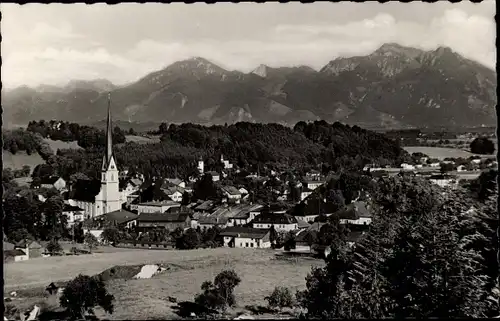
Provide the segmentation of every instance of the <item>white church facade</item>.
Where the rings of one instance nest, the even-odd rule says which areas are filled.
[[[126,202],[128,193],[122,193],[119,189],[119,171],[113,154],[112,137],[112,126],[110,106],[110,98],[108,95],[108,111],[106,137],[106,149],[102,164],[101,172],[100,189],[96,181],[85,184],[91,187],[85,186],[75,193],[70,193],[67,203],[73,206],[77,206],[83,209],[85,218],[93,218],[111,212],[122,209],[122,204]],[[95,193],[99,188],[99,191],[96,195]]]

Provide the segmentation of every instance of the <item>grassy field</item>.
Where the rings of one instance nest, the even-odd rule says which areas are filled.
[[[32,171],[37,165],[45,163],[39,154],[35,152],[28,156],[24,151],[20,151],[13,155],[10,151],[3,150],[3,168],[21,169],[25,165],[29,165]]]
[[[126,135],[126,141],[129,142],[133,142],[141,144],[148,143],[154,143],[159,142],[159,139],[155,139],[141,136],[130,135]]]
[[[123,319],[147,319],[177,318],[166,297],[175,297],[178,301],[191,301],[200,290],[201,284],[207,280],[212,280],[223,269],[234,269],[243,280],[234,292],[240,309],[248,305],[265,305],[264,298],[278,285],[287,286],[294,292],[305,287],[305,278],[313,266],[324,266],[323,261],[309,258],[277,259],[274,251],[268,250],[216,248],[211,249],[183,251],[173,250],[168,251],[124,250],[114,253],[104,253],[88,255],[34,259],[29,261],[6,264],[4,278],[6,291],[46,286],[51,282],[69,280],[80,273],[93,275],[117,265],[132,265],[154,263],[168,264],[176,267],[150,279],[134,280],[117,279],[108,281],[107,288],[115,297],[115,314],[106,316],[100,309],[95,310],[98,317],[114,320]],[[44,298],[38,293],[38,297],[31,297],[29,302],[39,302]],[[30,305],[24,301],[23,305]]]
[[[76,141],[66,142],[58,140],[54,140],[46,138],[43,141],[48,143],[50,147],[54,152],[55,153],[60,149],[81,149],[83,148],[79,146]]]
[[[457,158],[461,157],[466,158],[476,155],[464,150],[452,148],[432,147],[412,146],[408,146],[403,148],[411,154],[412,153],[420,152],[425,154],[432,158],[443,159],[448,157],[453,158]],[[486,158],[492,157],[496,157],[496,155],[477,155]]]

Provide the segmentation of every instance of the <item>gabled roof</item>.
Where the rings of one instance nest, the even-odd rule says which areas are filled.
[[[184,182],[180,179],[176,178],[167,178],[166,180],[170,183],[175,185],[178,186],[180,184]]]
[[[241,195],[241,192],[233,186],[224,186],[223,185],[222,190],[230,195]]]
[[[4,257],[8,257],[23,256],[27,254],[22,250],[20,249],[14,249],[12,250],[4,250]]]
[[[312,225],[303,220],[299,218],[297,220],[299,230],[300,229],[308,228]]]
[[[180,223],[181,222],[185,222],[190,215],[190,213],[183,212],[181,213],[140,213],[137,219],[138,222],[176,222]]]
[[[30,240],[22,240],[17,243],[16,242],[16,247],[22,248],[26,248],[27,245],[30,249],[39,249],[43,247],[38,243],[38,242]]]
[[[132,212],[125,210],[121,209],[116,211],[111,212],[100,215],[92,219],[89,219],[84,222],[84,226],[88,227],[92,227],[97,226],[103,227],[116,225],[120,225],[137,219],[138,215]]]
[[[138,203],[139,206],[159,206],[157,207],[164,206],[180,206],[180,204],[170,199],[169,200],[155,201],[146,202]]]
[[[81,209],[81,208],[77,206],[73,206],[68,204],[64,204],[63,208],[63,212],[78,211],[83,211],[83,209]]]
[[[263,229],[257,229],[246,227],[229,227],[221,231],[220,235],[223,236],[237,237],[244,238],[262,239],[263,238],[269,233],[269,230]]]
[[[214,202],[210,200],[206,201],[192,208],[195,210],[198,211],[209,211],[214,208]]]
[[[273,214],[261,214],[255,217],[255,218],[252,223],[277,224],[294,224],[298,223],[296,218],[293,216],[288,214],[280,213],[275,213]]]
[[[248,218],[250,213],[250,212],[254,212],[259,211],[265,206],[258,204],[250,205],[244,204],[240,209],[232,218],[237,218],[235,219],[242,218]]]
[[[137,178],[134,178],[129,181],[133,186],[140,187],[142,185],[142,181],[141,180]]]
[[[361,217],[368,218],[372,216],[370,212],[367,208],[365,202],[361,201],[357,201],[348,205],[344,208],[332,214],[332,217],[335,217],[341,219],[357,220]]]

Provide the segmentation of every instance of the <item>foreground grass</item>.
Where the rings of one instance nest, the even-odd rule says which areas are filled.
[[[286,260],[276,259],[274,250],[238,249],[219,248],[184,251],[173,250],[169,251],[125,250],[114,253],[102,253],[89,255],[45,258],[9,264],[5,265],[5,287],[7,292],[13,289],[25,289],[18,292],[27,299],[18,302],[25,307],[36,302],[53,306],[53,302],[42,303],[48,298],[41,289],[51,282],[70,280],[80,273],[94,275],[117,265],[133,265],[153,263],[162,263],[170,267],[167,271],[150,279],[112,279],[107,282],[108,291],[115,296],[115,313],[109,316],[99,309],[95,310],[97,315],[101,319],[117,320],[122,319],[173,319],[178,317],[172,309],[175,304],[169,302],[167,297],[174,297],[179,301],[191,301],[200,290],[201,284],[207,280],[212,280],[223,269],[234,269],[243,280],[235,290],[238,307],[241,311],[248,305],[265,305],[264,297],[270,294],[276,285],[289,287],[294,292],[305,287],[305,278],[313,266],[321,266],[325,263],[321,260],[303,258]],[[24,293],[30,293],[29,297]]]

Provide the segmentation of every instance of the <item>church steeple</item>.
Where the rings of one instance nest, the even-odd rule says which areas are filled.
[[[103,158],[103,165],[102,170],[105,171],[107,170],[113,157],[112,140],[112,133],[113,131],[111,115],[111,104],[110,93],[108,93],[108,114],[107,119],[106,140],[106,149],[105,154]]]

